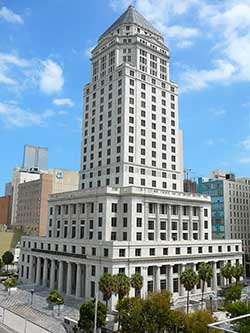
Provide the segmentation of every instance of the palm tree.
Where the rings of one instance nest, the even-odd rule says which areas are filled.
[[[194,272],[192,268],[187,268],[181,273],[180,278],[181,285],[182,283],[187,292],[187,314],[189,311],[189,294],[190,292],[198,282],[199,278],[196,272]]]
[[[221,272],[222,276],[226,279],[226,283],[228,287],[228,285],[230,280],[231,280],[232,276],[232,267],[230,263],[229,263],[225,265],[221,268]]]
[[[236,265],[232,266],[232,272],[231,272],[233,277],[236,279],[236,284],[238,284],[238,283],[240,279],[240,278],[245,276],[245,273],[244,268],[242,264],[234,264]]]
[[[113,276],[113,292],[116,294],[118,294],[118,298],[120,302],[125,296],[129,294],[130,288],[130,280],[128,276],[127,276],[123,273],[119,273]],[[120,328],[120,314],[118,311],[118,331]]]
[[[123,273],[119,273],[113,276],[113,292],[117,294],[118,294],[119,301],[120,300],[129,293],[130,289],[130,279]]]
[[[130,281],[131,287],[135,289],[135,294],[138,290],[140,295],[142,293],[140,292],[143,286],[143,278],[140,273],[137,272],[131,276]]]
[[[109,300],[112,296],[113,291],[113,287],[114,283],[113,282],[113,278],[111,274],[109,273],[104,273],[101,277],[99,281],[99,290],[103,293],[104,299],[106,303],[106,307],[108,310],[108,302]]]
[[[198,274],[199,278],[202,282],[202,297],[201,301],[203,306],[204,292],[205,288],[205,284],[209,282],[212,278],[213,276],[213,272],[211,264],[205,263],[204,262],[199,265]]]

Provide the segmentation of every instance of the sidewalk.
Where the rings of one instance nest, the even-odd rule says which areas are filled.
[[[0,302],[1,306],[23,317],[32,322],[37,324],[53,333],[65,333],[65,330],[63,326],[63,318],[66,316],[76,320],[78,320],[79,314],[79,308],[83,301],[82,299],[76,300],[72,297],[66,297],[63,312],[62,310],[59,317],[57,312],[54,315],[53,311],[48,309],[48,305],[46,299],[49,293],[49,289],[45,288],[38,287],[34,285],[19,285],[17,291],[10,295],[5,290],[4,286],[0,284]],[[29,290],[34,289],[33,302],[32,306],[30,305],[31,299],[31,295]]]

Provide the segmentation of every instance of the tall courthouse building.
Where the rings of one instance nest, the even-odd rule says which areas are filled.
[[[211,199],[205,195],[183,192],[183,159],[182,136],[178,126],[178,86],[169,79],[169,48],[165,45],[163,36],[143,17],[139,14],[133,6],[129,6],[125,13],[101,35],[96,46],[92,52],[92,73],[91,82],[84,87],[84,105],[79,190],[52,195],[49,199],[48,230],[46,237],[22,237],[20,275],[23,282],[47,286],[78,297],[94,298],[100,277],[105,271],[114,274],[122,272],[130,276],[136,272],[140,272],[144,279],[143,296],[150,292],[167,289],[171,291],[175,303],[185,301],[186,293],[180,284],[179,275],[186,267],[190,266],[197,270],[200,262],[210,262],[213,268],[214,276],[205,293],[208,296],[224,283],[219,268],[229,261],[233,264],[242,260],[241,240],[212,240],[211,217]],[[192,299],[200,299],[201,291],[199,286],[192,291]],[[112,297],[112,306],[116,305],[116,296]],[[132,297],[135,291],[131,290]]]

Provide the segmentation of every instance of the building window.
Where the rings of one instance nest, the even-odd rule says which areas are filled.
[[[154,248],[150,248],[149,250],[149,254],[150,256],[154,256],[155,254],[155,249]]]
[[[125,249],[119,249],[119,257],[125,257],[126,251]]]
[[[139,248],[135,249],[135,256],[141,256],[141,250],[142,249]]]

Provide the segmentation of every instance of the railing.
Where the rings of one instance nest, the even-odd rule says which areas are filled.
[[[0,324],[2,324],[8,328],[15,332],[22,333],[35,333],[33,332],[42,333],[51,333],[51,331],[46,329],[38,324],[31,321],[22,316],[17,314],[14,312],[10,310],[0,306]]]

